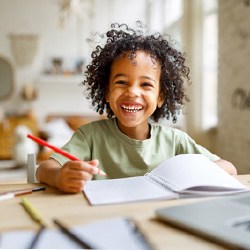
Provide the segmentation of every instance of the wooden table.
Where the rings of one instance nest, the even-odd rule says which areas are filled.
[[[195,202],[211,198],[184,199],[161,201],[150,201],[138,203],[98,206],[90,206],[82,193],[76,194],[66,194],[56,189],[46,186],[46,190],[33,193],[25,196],[40,213],[49,227],[53,227],[52,218],[59,218],[68,225],[83,225],[87,223],[119,216],[125,216],[134,218],[138,222],[141,229],[154,245],[156,249],[178,249],[203,250],[226,249],[218,245],[209,242],[203,239],[167,225],[155,219],[155,210],[164,207]],[[0,202],[0,232],[4,232],[14,230],[33,229],[37,229],[38,225],[34,222],[31,219],[20,204],[20,198],[16,197],[13,199]],[[42,184],[12,184],[8,185],[0,185],[0,192],[36,186],[40,186]],[[246,185],[250,187],[250,175],[240,175],[236,178]]]

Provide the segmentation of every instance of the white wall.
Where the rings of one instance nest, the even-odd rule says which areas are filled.
[[[90,52],[86,40],[91,31],[95,31],[104,32],[109,26],[111,22],[124,22],[134,25],[136,20],[141,20],[149,23],[148,17],[155,21],[150,23],[159,31],[162,27],[161,16],[158,12],[156,15],[145,16],[149,12],[145,7],[146,0],[91,0],[90,4],[85,2],[83,6],[83,23],[79,22],[76,17],[72,17],[66,21],[62,29],[59,24],[59,9],[56,0],[0,0],[0,55],[8,58],[12,63],[15,69],[15,90],[11,98],[7,100],[0,100],[0,107],[6,113],[23,113],[27,108],[27,104],[20,96],[20,92],[23,85],[28,82],[35,84],[38,91],[38,99],[33,103],[40,122],[42,122],[45,116],[52,113],[77,114],[93,114],[82,94],[82,90],[79,86],[79,83],[82,79],[78,77],[64,80],[60,78],[55,81],[52,79],[46,79],[41,75],[52,57],[61,56],[67,61],[80,56],[89,58]],[[38,49],[32,64],[27,66],[19,66],[15,61],[10,46],[9,34],[37,34],[39,37]],[[161,0],[156,0],[154,7],[160,9]]]
[[[54,91],[47,91],[46,96],[46,102],[43,106],[38,104],[43,94],[42,88],[46,88],[40,80],[40,76],[49,61],[52,57],[61,56],[67,58],[77,57],[78,55],[76,20],[77,19],[71,18],[63,30],[59,25],[59,18],[57,1],[53,0],[45,0],[41,1],[37,0],[21,0],[17,1],[13,0],[0,0],[0,28],[1,32],[0,43],[0,54],[10,59],[15,67],[15,92],[11,99],[0,103],[6,113],[24,112],[27,107],[25,102],[21,99],[20,95],[21,87],[27,82],[33,83],[38,89],[38,95],[42,94],[35,104],[37,114],[44,113],[50,113],[51,108],[55,99],[61,99],[63,103],[65,96],[60,97],[60,93],[64,93],[64,86],[59,83],[57,85],[57,93]],[[39,40],[37,53],[32,64],[27,66],[19,66],[15,61],[10,46],[9,34],[35,34],[39,36]],[[84,108],[80,108],[78,98],[72,97],[73,102],[69,102],[69,105],[73,112],[77,113],[84,111]],[[57,110],[58,113],[63,112],[62,108]]]
[[[250,7],[246,1],[230,0],[225,1],[219,1],[219,75],[218,98],[218,104],[219,108],[218,113],[219,117],[218,132],[218,141],[217,150],[222,157],[234,163],[241,174],[250,173],[250,159],[249,155],[250,149],[250,135],[249,131],[250,117],[250,83],[249,85],[250,73],[249,69],[250,61]]]

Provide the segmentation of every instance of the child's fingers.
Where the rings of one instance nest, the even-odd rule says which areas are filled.
[[[95,159],[92,160],[87,162],[89,163],[89,164],[95,167],[97,167],[99,163],[99,160]]]
[[[86,180],[84,181],[91,180],[93,176],[93,174],[92,173],[82,170],[81,171],[79,170],[72,170],[74,171],[69,171],[69,172],[67,176],[70,180],[70,181],[75,180]]]
[[[75,180],[73,181],[72,181],[66,185],[64,187],[64,191],[70,193],[77,193],[82,191],[85,184],[85,181],[81,180]]]
[[[60,187],[61,190],[68,192],[76,192],[76,190],[78,190],[77,193],[78,192],[82,189],[86,182],[87,181],[91,180],[93,177],[94,176],[90,173],[86,171],[82,170],[77,170],[63,167],[60,172],[60,173],[57,178],[57,186]],[[75,191],[72,190],[74,189]]]
[[[60,189],[65,191],[66,192],[73,193],[80,192],[83,188],[86,182],[87,181],[91,180],[95,174],[102,174],[102,173],[98,167],[99,161],[97,160],[92,160],[87,162],[81,161],[69,161],[65,163],[60,172],[57,179],[58,185]]]
[[[72,161],[65,163],[65,165],[63,166],[67,167],[72,170],[80,171],[84,171],[88,172],[92,174],[97,174],[98,172],[98,168],[96,166],[98,165],[99,161],[97,160],[93,160],[89,162],[79,161]]]
[[[95,159],[88,162],[88,163],[93,166],[95,167],[94,170],[92,168],[92,174],[96,174],[104,176],[107,176],[107,174],[99,168],[97,167],[99,164],[99,160]]]

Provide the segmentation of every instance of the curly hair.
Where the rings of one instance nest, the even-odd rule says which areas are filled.
[[[163,105],[155,110],[151,117],[155,122],[164,117],[168,120],[172,117],[173,124],[177,121],[177,116],[180,110],[184,106],[184,102],[189,100],[184,91],[184,84],[186,79],[188,83],[189,81],[190,68],[185,65],[185,59],[184,55],[171,46],[169,41],[166,40],[162,35],[158,33],[150,35],[144,35],[142,29],[141,22],[137,22],[138,26],[137,30],[131,29],[125,24],[121,24],[115,23],[111,24],[111,29],[104,34],[99,36],[106,39],[105,45],[102,48],[99,44],[91,54],[92,61],[86,68],[86,70],[84,74],[86,78],[82,83],[86,88],[88,94],[87,98],[92,100],[92,105],[99,114],[106,112],[108,119],[114,116],[113,112],[110,107],[108,102],[106,102],[106,95],[108,91],[110,73],[112,64],[115,60],[128,53],[131,61],[136,55],[136,51],[142,51],[149,53],[154,63],[159,62],[161,66],[160,85],[160,94],[164,101]]]

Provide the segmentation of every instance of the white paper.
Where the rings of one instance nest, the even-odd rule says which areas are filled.
[[[168,160],[159,165],[157,168],[151,171],[150,176],[151,177],[159,181],[164,180],[166,186],[177,192],[181,192],[193,188],[192,190],[186,192],[196,193],[200,192],[205,194],[206,192],[216,194],[216,190],[219,193],[230,193],[230,191],[248,191],[249,189],[238,181],[237,179],[229,174],[228,173],[206,157],[200,154],[182,154],[184,155],[179,155]]]
[[[91,204],[96,205],[112,204],[116,203],[135,202],[158,199],[169,199],[178,198],[180,194],[207,195],[222,195],[250,191],[250,189],[243,185],[234,177],[229,174],[224,170],[204,156],[199,154],[185,154],[181,155],[178,155],[165,161],[149,173],[143,176],[115,179],[88,181],[85,186],[83,191]]]
[[[118,203],[135,202],[157,199],[170,199],[177,198],[178,195],[169,190],[164,189],[160,186],[153,183],[143,176],[134,177],[115,179],[101,180],[91,181],[87,182],[84,188],[84,191],[89,201],[93,205],[101,205]]]
[[[79,245],[74,242],[67,237],[59,231],[57,230],[45,229],[42,233],[38,240],[37,244],[35,246],[36,249],[54,249],[58,248],[63,249],[79,249]],[[29,248],[33,238],[35,237],[36,232],[34,231],[23,231],[19,230],[21,231],[15,231],[1,234],[0,239],[0,245],[2,249],[25,249]]]

